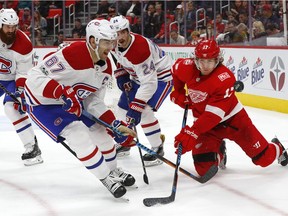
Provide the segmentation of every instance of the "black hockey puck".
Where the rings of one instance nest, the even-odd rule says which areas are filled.
[[[244,88],[244,83],[241,81],[236,81],[234,84],[234,90],[237,92],[242,92]]]

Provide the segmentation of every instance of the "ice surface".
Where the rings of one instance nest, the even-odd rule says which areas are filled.
[[[200,184],[180,173],[175,201],[171,204],[154,206],[149,208],[143,205],[142,200],[148,197],[156,197],[169,196],[171,192],[174,169],[165,164],[155,167],[146,168],[150,184],[146,185],[143,181],[143,172],[139,155],[137,148],[132,149],[130,156],[117,160],[120,166],[134,175],[139,189],[129,188],[126,196],[130,199],[129,203],[114,199],[100,181],[90,174],[76,158],[59,144],[53,142],[50,138],[34,125],[35,130],[43,155],[44,163],[37,166],[25,167],[20,159],[24,149],[7,118],[4,116],[3,107],[0,107],[0,135],[1,139],[0,152],[0,216],[7,216],[108,216],[118,215],[125,216],[129,215],[146,216],[161,215],[170,216],[182,215],[245,216],[263,215],[267,216],[288,215],[288,192],[287,188],[288,176],[288,167],[283,167],[275,163],[267,168],[256,167],[240,148],[233,142],[227,140],[228,161],[226,170],[220,170],[217,175],[206,184]],[[246,107],[254,123],[269,141],[276,135],[287,148],[288,146],[288,115],[270,111]],[[162,132],[166,135],[165,152],[165,157],[174,162],[176,161],[173,144],[174,137],[180,130],[182,121],[183,111],[167,99],[157,114],[162,127]],[[182,155],[181,166],[190,172],[195,173],[192,163],[191,154]],[[138,128],[140,142],[149,147],[141,129]],[[191,115],[189,120],[191,124]]]

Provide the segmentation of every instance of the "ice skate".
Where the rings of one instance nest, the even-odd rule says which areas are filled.
[[[219,164],[219,168],[223,170],[226,169],[227,157],[226,151],[227,151],[226,147],[226,143],[223,139],[220,146],[220,151],[223,155],[223,157]]]
[[[164,162],[160,160],[154,155],[152,155],[147,153],[143,156],[144,164],[144,165],[148,167],[150,166],[154,166],[159,165],[163,163]],[[160,137],[162,141],[162,144],[158,147],[152,147],[152,150],[158,154],[158,155],[163,156],[164,156],[164,150],[163,146],[165,139],[165,135],[163,134],[161,134]]]
[[[111,193],[115,198],[119,198],[123,196],[126,192],[126,189],[119,180],[118,176],[116,175],[112,172],[110,172],[110,174],[105,178],[100,180],[103,184]]]
[[[116,151],[117,157],[122,157],[130,155],[130,147],[126,147],[119,145],[121,144],[116,144]]]
[[[25,167],[26,166],[29,166],[37,164],[43,163],[43,160],[41,156],[41,150],[39,149],[37,139],[35,135],[34,141],[35,139],[35,143],[33,144],[29,144],[25,145],[25,151],[22,155],[22,157],[21,157],[24,162]]]
[[[117,168],[115,169],[111,172],[115,177],[119,178],[120,182],[125,186],[130,186],[134,185],[135,181],[135,179],[131,174],[124,172],[121,168]]]
[[[277,144],[282,147],[283,151],[281,155],[278,158],[278,163],[282,165],[282,166],[286,166],[288,163],[288,156],[287,151],[281,143],[278,138],[274,137],[276,138],[274,138],[270,141],[276,144]]]

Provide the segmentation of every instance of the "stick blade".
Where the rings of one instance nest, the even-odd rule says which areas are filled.
[[[209,170],[206,172],[204,176],[200,177],[199,182],[201,183],[205,183],[211,179],[211,178],[215,176],[218,171],[218,166],[214,165],[212,166],[211,166]]]
[[[143,176],[143,180],[146,184],[150,184],[149,183],[148,177],[146,173],[144,173]]]
[[[153,198],[147,198],[143,199],[143,203],[146,207],[150,207],[155,205],[158,204],[165,205],[163,204],[168,204],[174,201],[175,200],[175,196],[169,196],[169,197]]]

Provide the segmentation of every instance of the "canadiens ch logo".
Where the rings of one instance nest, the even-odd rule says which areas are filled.
[[[55,119],[54,124],[56,126],[58,126],[62,123],[63,119],[61,117],[57,117],[59,118]]]
[[[199,103],[203,101],[207,98],[208,95],[207,92],[198,91],[196,90],[188,89],[188,94],[190,98],[193,103]]]
[[[0,73],[6,73],[4,74],[11,73],[10,69],[12,66],[12,62],[8,59],[3,58],[5,57],[0,56]]]
[[[102,82],[102,85],[106,85],[108,83],[109,79],[109,77],[107,76],[105,76]]]
[[[77,84],[73,86],[74,91],[78,94],[76,95],[81,99],[79,100],[83,100],[87,97],[93,92],[97,91],[99,89],[95,87],[87,84],[85,83],[77,83]]]

